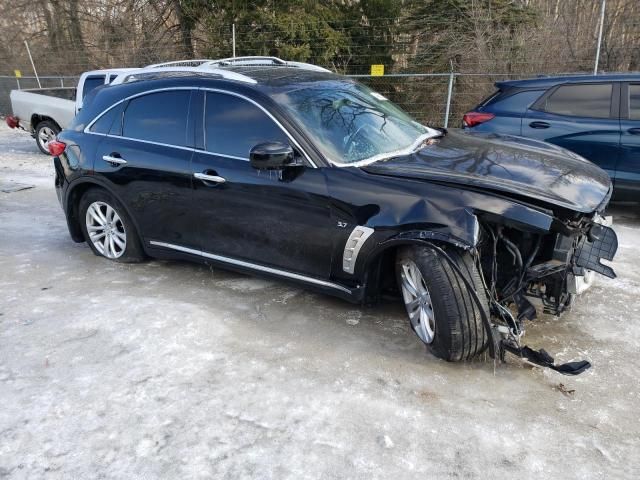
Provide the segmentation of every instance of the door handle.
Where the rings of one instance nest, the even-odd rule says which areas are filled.
[[[550,127],[550,124],[546,122],[538,121],[534,121],[530,123],[529,122],[529,126],[532,128],[537,129],[545,129]]]
[[[640,127],[635,127],[627,130],[628,132],[629,133],[633,135],[640,135]]]
[[[216,175],[212,175],[205,173],[196,172],[194,175],[195,178],[208,182],[221,183],[225,183],[226,179],[222,177]]]
[[[113,165],[113,166],[118,165],[122,165],[127,163],[127,161],[119,157],[118,157],[111,155],[105,155],[101,158],[105,161]]]

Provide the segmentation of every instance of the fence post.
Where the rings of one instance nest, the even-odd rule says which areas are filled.
[[[64,77],[61,76],[60,79],[61,88],[64,88]]]
[[[447,128],[449,119],[452,94],[453,89],[453,85],[455,74],[453,71],[453,63],[451,62],[451,68],[449,76],[448,87],[446,106],[445,116],[444,123],[444,128]]]
[[[233,23],[232,26],[232,57],[236,58],[236,34],[235,23]]]
[[[25,39],[24,43],[26,47],[34,72],[39,88],[42,88],[38,74],[29,48],[27,41]]]
[[[599,29],[596,54],[594,70],[594,75],[597,75],[598,71],[599,60],[601,47],[602,38],[603,32],[603,28],[605,12],[606,0],[602,0],[601,7],[601,11],[599,25]]]

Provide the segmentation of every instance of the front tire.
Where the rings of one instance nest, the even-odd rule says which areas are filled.
[[[398,283],[412,328],[418,336],[437,357],[450,361],[461,361],[468,360],[485,350],[488,345],[488,337],[482,322],[481,307],[488,316],[488,302],[479,273],[470,254],[454,248],[446,248],[446,253],[474,287],[482,305],[477,304],[462,278],[441,254],[428,247],[410,246],[401,248],[398,252],[396,262],[396,271]]]
[[[48,144],[55,139],[57,135],[61,130],[59,126],[55,122],[48,120],[43,120],[36,125],[35,132],[35,139],[38,147],[41,152],[47,155],[51,155],[48,149]]]
[[[97,256],[101,256],[114,261],[125,263],[133,263],[142,261],[145,257],[140,240],[133,222],[120,202],[111,194],[105,190],[97,188],[92,188],[85,193],[81,199],[79,206],[79,217],[86,242]]]

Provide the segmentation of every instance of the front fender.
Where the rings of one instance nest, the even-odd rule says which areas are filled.
[[[412,221],[392,229],[387,228],[377,229],[372,225],[375,232],[361,250],[354,269],[354,277],[365,283],[370,267],[388,251],[401,245],[434,242],[446,243],[464,250],[472,250],[478,245],[481,221],[486,221],[536,233],[544,233],[550,231],[554,218],[553,213],[528,206],[503,198],[466,191],[459,191],[463,206],[457,206],[450,209],[445,223],[440,216],[438,223],[426,216],[411,218]]]

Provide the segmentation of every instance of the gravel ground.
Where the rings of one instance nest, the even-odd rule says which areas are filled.
[[[0,196],[0,477],[17,478],[366,478],[638,478],[640,474],[639,370],[640,364],[640,275],[637,249],[640,242],[640,221],[634,207],[613,209],[621,246],[615,263],[618,279],[602,279],[562,318],[543,317],[529,326],[525,342],[536,348],[544,347],[560,361],[588,358],[595,366],[577,378],[523,366],[516,359],[497,366],[485,359],[465,364],[448,364],[429,355],[411,331],[400,305],[363,308],[274,281],[268,281],[188,263],[153,261],[139,265],[123,265],[96,258],[86,245],[71,242],[52,185],[52,161],[39,153],[29,135],[0,127],[0,183],[30,183],[34,188]]]

